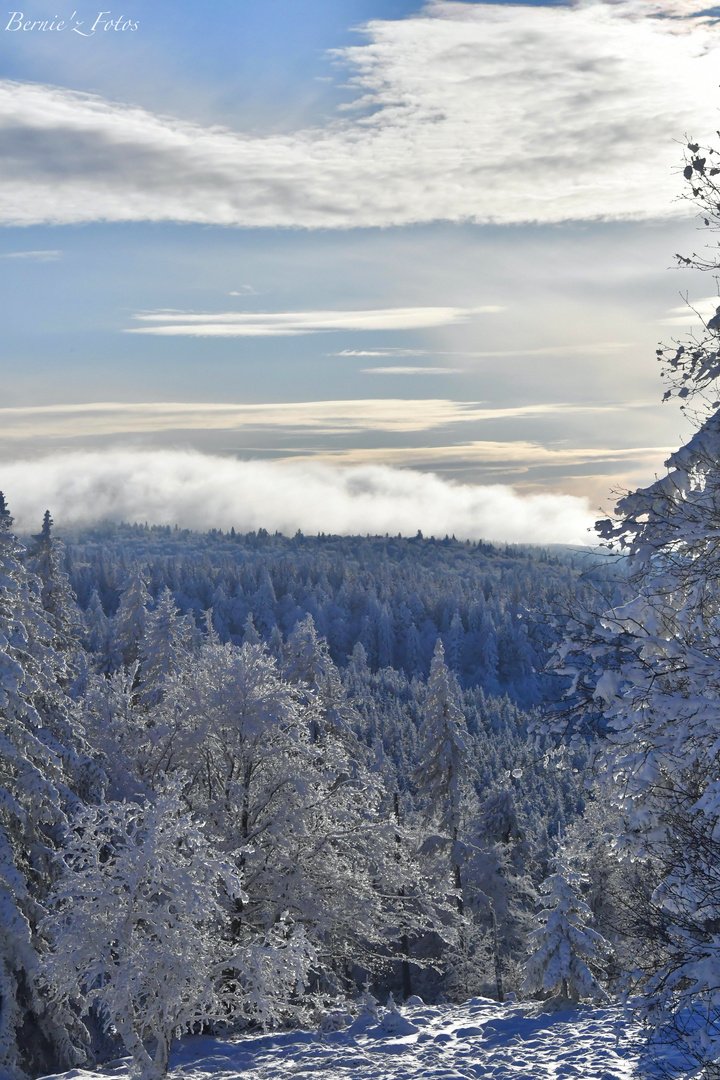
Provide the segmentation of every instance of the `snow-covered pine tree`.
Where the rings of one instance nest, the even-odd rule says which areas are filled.
[[[275,608],[277,601],[272,581],[266,568],[261,573],[258,588],[251,600],[251,610],[255,626],[266,641],[276,623],[275,614]]]
[[[244,625],[242,641],[243,644],[256,645],[260,644],[262,640],[261,636],[256,628],[252,612],[249,612]]]
[[[190,657],[194,625],[190,617],[180,615],[170,591],[166,586],[159,597],[155,608],[147,615],[144,635],[139,644],[139,655],[140,701],[149,708],[161,699],[165,683],[179,673]]]
[[[528,870],[533,848],[521,831],[513,793],[506,787],[491,793],[480,805],[473,820],[467,826],[469,853],[465,871],[465,879],[477,920],[486,932],[485,949],[492,953],[493,981],[498,999],[503,1001],[507,971],[516,974],[519,962],[526,952],[527,934],[537,895]]]
[[[445,663],[443,645],[438,637],[432,659],[427,686],[420,732],[420,760],[415,776],[419,793],[425,804],[427,816],[435,821],[449,841],[449,850],[458,911],[461,916],[464,910],[461,871],[462,858],[460,840],[460,829],[471,792],[469,777],[471,765],[467,727],[461,704],[461,695],[457,680]]]
[[[580,875],[568,869],[557,858],[553,871],[541,886],[540,891],[544,906],[535,917],[536,928],[530,935],[531,946],[534,950],[526,960],[523,992],[529,993],[559,994],[562,1001],[577,1001],[585,997],[607,1002],[607,995],[597,979],[603,975],[611,948],[602,936],[587,924],[592,921],[592,913],[578,893],[583,880]]]
[[[67,1033],[73,1029],[73,1017],[61,1008],[48,1007],[40,992],[38,948],[43,944],[37,929],[52,880],[58,852],[66,835],[69,817],[78,810],[82,797],[98,797],[104,777],[85,752],[75,723],[74,708],[61,687],[67,672],[62,656],[53,649],[54,631],[41,604],[41,583],[22,563],[23,548],[12,532],[12,518],[0,492],[0,987],[0,1071],[18,1077],[24,1070],[40,1072],[79,1061]]]
[[[285,647],[283,675],[286,680],[311,692],[316,691],[331,661],[326,642],[318,635],[312,615],[307,615],[304,619],[298,622],[289,636]]]
[[[116,665],[121,662],[127,667],[138,659],[140,643],[145,634],[151,598],[140,569],[136,569],[129,577],[120,598],[120,602],[112,622],[112,637],[116,660]]]
[[[45,511],[41,532],[32,537],[33,544],[28,548],[26,562],[29,570],[42,581],[41,602],[54,633],[53,645],[55,649],[65,653],[67,662],[71,665],[76,662],[79,649],[79,639],[83,630],[83,618],[70,582],[68,574],[63,565],[64,548],[61,542],[52,536],[52,519],[49,512]]]
[[[85,615],[85,644],[91,654],[95,670],[102,674],[107,674],[112,671],[114,662],[113,656],[111,623],[104,611],[97,589],[93,589]]]
[[[613,519],[597,523],[601,537],[625,556],[631,600],[571,623],[560,655],[582,716],[612,735],[605,762],[620,794],[624,840],[654,873],[654,890],[637,916],[636,929],[645,939],[645,1018],[662,1042],[674,1037],[686,1057],[688,1070],[716,1069],[720,1056],[720,874],[720,784],[717,773],[720,706],[720,551],[718,544],[720,493],[720,313],[716,313],[692,339],[657,349],[669,387],[664,396],[695,404],[696,434],[667,460],[668,475],[620,500]],[[706,225],[716,229],[720,218],[716,170],[705,167],[714,150],[689,143],[684,175]],[[695,256],[677,258],[683,267],[718,270],[718,262]]]
[[[312,616],[308,616],[297,625],[288,639],[284,654],[283,677],[295,686],[308,722],[311,742],[321,742],[328,738],[337,745],[342,744],[353,760],[359,762],[366,754],[351,726],[358,718],[354,708],[348,700],[339,672],[330,655],[326,640],[318,635]]]

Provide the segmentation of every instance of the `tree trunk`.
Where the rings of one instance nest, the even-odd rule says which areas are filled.
[[[498,929],[498,925],[494,906],[491,904],[493,935],[493,944],[494,966],[497,999],[500,1003],[504,1003],[504,991],[502,973],[502,965]]]
[[[168,1071],[171,1041],[172,1035],[163,1031],[157,1035],[157,1045],[153,1062],[157,1076],[165,1077]]]
[[[403,995],[405,1001],[412,995],[412,989],[410,967],[408,959],[409,953],[409,940],[407,934],[402,934],[400,942],[401,947],[401,951],[403,958],[401,964]],[[400,825],[400,816],[399,797],[397,792],[393,792],[393,806],[394,816],[397,824]],[[401,858],[400,851],[401,839],[400,835],[396,832],[396,839],[397,845],[395,858],[396,862],[400,862]],[[405,895],[405,889],[401,887],[398,894],[403,899]]]
[[[410,967],[409,962],[407,958],[409,954],[409,943],[407,935],[403,934],[401,940],[401,947],[403,955],[402,966],[403,997],[405,1001],[412,995],[412,989]]]
[[[455,855],[458,839],[458,829],[454,826],[453,833],[453,846],[452,863],[454,883],[456,891],[456,902],[459,916],[464,916],[464,904],[462,890],[461,870],[460,865]]]

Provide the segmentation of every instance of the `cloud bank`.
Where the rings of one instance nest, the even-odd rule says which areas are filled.
[[[69,453],[31,461],[14,461],[0,464],[0,483],[20,531],[35,530],[48,507],[60,527],[106,519],[151,522],[206,530],[212,527],[245,531],[264,527],[270,531],[355,534],[413,534],[420,528],[424,534],[505,542],[593,544],[592,519],[586,499],[560,494],[518,495],[511,487],[451,484],[435,475],[372,465],[336,469],[316,463],[281,464],[216,457],[188,451],[114,451],[102,453]]]
[[[474,4],[435,0],[416,17],[368,23],[365,44],[338,52],[338,60],[352,69],[357,96],[354,106],[323,127],[264,137],[189,122],[61,88],[3,80],[0,84],[1,179],[0,221],[16,224],[162,220],[244,226],[335,228],[402,225],[435,220],[499,223],[645,219],[683,212],[676,201],[679,148],[672,142],[687,133],[702,140],[715,131],[720,43],[714,23],[691,2],[587,1],[573,6]]]

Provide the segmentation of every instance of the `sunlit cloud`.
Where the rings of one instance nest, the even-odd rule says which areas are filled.
[[[671,446],[633,447],[626,448],[608,447],[564,447],[548,446],[524,440],[504,441],[475,440],[437,446],[352,448],[327,450],[309,455],[293,455],[293,460],[314,460],[345,466],[373,464],[386,464],[399,467],[437,468],[454,463],[470,463],[482,466],[484,472],[506,472],[509,465],[518,475],[538,466],[559,466],[566,468],[593,463],[631,462],[653,469],[661,468],[662,464],[676,448]]]
[[[495,305],[488,305],[475,308],[429,307],[394,308],[373,310],[254,313],[242,312],[208,313],[183,312],[179,313],[155,312],[134,315],[135,320],[156,325],[129,328],[124,332],[165,336],[288,336],[327,331],[356,331],[399,330],[438,327],[468,322],[473,315],[496,313],[505,309]]]
[[[346,349],[338,352],[325,354],[329,356],[373,358],[405,357],[431,355],[429,350],[412,349],[388,347],[387,348],[360,350]],[[432,353],[434,356],[438,353]]]
[[[346,357],[370,357],[439,356],[458,356],[474,358],[488,358],[581,355],[591,356],[595,355],[600,356],[611,355],[634,346],[635,342],[598,342],[594,343],[561,344],[528,349],[479,351],[475,350],[425,350],[394,348],[390,347],[378,349],[362,350],[345,349],[339,352],[325,354],[329,356]]]
[[[0,465],[0,483],[21,531],[36,529],[45,509],[49,507],[59,527],[101,520],[146,521],[206,530],[210,528],[253,530],[261,527],[291,535],[299,529],[306,533],[377,534],[387,533],[413,535],[420,528],[425,534],[506,542],[589,544],[595,541],[586,499],[555,493],[520,496],[509,486],[454,484],[432,474],[372,465],[336,469],[320,463],[280,464],[209,456],[190,451],[113,451],[98,453],[71,453],[33,460],[10,461]]]
[[[131,433],[139,434],[168,431],[254,429],[307,430],[328,433],[343,433],[368,431],[420,432],[453,424],[490,420],[564,415],[610,413],[641,407],[646,403],[578,405],[573,403],[545,403],[493,408],[476,402],[461,402],[442,399],[406,399],[378,398],[328,401],[251,404],[193,403],[98,403],[0,408],[0,441],[26,439],[87,437]]]
[[[686,132],[701,140],[715,133],[720,42],[715,25],[693,2],[591,1],[572,5],[474,4],[435,0],[417,15],[395,20],[374,20],[365,27],[365,43],[336,53],[357,93],[353,105],[323,126],[266,137],[197,124],[62,88],[6,80],[0,83],[0,129],[2,133],[1,221],[19,224],[146,220],[167,220],[258,227],[344,228],[401,225],[438,220],[501,224],[577,220],[643,220],[688,212],[676,198],[680,149],[674,141]]]
[[[699,327],[702,322],[706,322],[715,314],[720,302],[720,296],[716,295],[695,300],[688,300],[681,305],[669,309],[667,317],[659,321],[661,325],[688,327]]]

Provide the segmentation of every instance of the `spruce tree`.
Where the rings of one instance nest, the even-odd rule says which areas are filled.
[[[34,535],[26,557],[28,569],[42,581],[41,602],[54,633],[53,645],[57,650],[65,652],[67,661],[72,665],[78,662],[78,642],[83,630],[83,618],[70,582],[69,576],[63,565],[64,557],[64,546],[52,536],[53,522],[49,512],[45,511],[41,532]]]
[[[467,726],[461,706],[461,693],[455,677],[445,663],[443,645],[438,637],[430,668],[420,732],[420,762],[416,771],[416,779],[420,793],[427,806],[428,816],[435,819],[450,841],[450,858],[459,914],[463,914],[464,904],[462,891],[460,829],[471,792],[469,781],[470,760]]]
[[[99,798],[105,778],[86,752],[77,728],[74,706],[61,687],[68,673],[63,657],[54,649],[55,634],[41,603],[41,580],[30,573],[22,560],[23,548],[12,532],[12,517],[0,492],[0,986],[0,1070],[18,1077],[23,1070],[49,1071],[59,1063],[69,1066],[80,1060],[68,1036],[76,1024],[64,1008],[48,1008],[42,997],[38,949],[43,942],[39,927],[57,863],[57,854],[67,836],[69,823],[85,798]]]
[[[146,631],[150,598],[141,570],[137,569],[130,576],[121,595],[119,605],[113,620],[112,631],[112,640],[114,652],[115,668],[121,663],[128,667],[138,659],[140,643]]]
[[[138,650],[139,658],[140,698],[143,704],[150,707],[158,703],[162,696],[165,684],[180,672],[190,657],[194,625],[189,617],[180,615],[169,589],[165,587],[158,600],[155,609],[147,615],[144,635],[140,641]]]
[[[544,906],[535,917],[536,927],[529,936],[533,950],[525,963],[524,993],[558,993],[562,1001],[578,1001],[583,997],[605,1002],[609,1000],[598,980],[604,973],[606,963],[612,950],[603,937],[588,925],[592,920],[592,913],[578,893],[583,877],[565,867],[560,860],[555,860],[554,870],[540,888]]]

